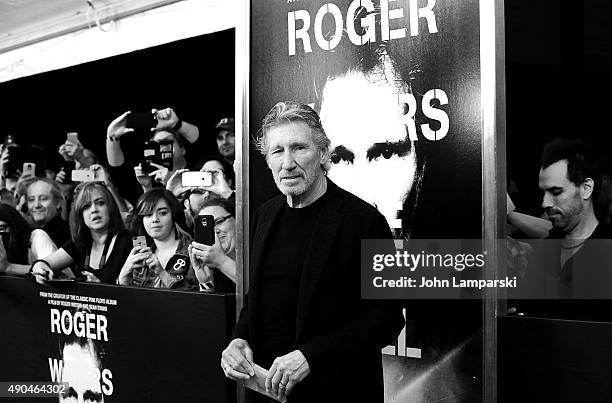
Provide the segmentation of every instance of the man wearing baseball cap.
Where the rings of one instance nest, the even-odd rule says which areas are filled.
[[[231,164],[233,164],[235,156],[235,123],[234,118],[224,118],[219,121],[215,127],[217,133],[216,135],[216,139],[219,152],[223,157],[226,160]]]

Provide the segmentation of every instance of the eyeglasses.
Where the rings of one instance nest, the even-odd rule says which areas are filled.
[[[227,215],[223,217],[220,217],[214,220],[214,225],[215,227],[219,226],[224,222],[233,216],[230,214]]]

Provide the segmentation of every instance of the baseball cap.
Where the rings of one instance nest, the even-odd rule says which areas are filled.
[[[227,130],[233,132],[235,132],[235,123],[234,118],[224,118],[219,121],[215,127],[216,131],[223,130]]]

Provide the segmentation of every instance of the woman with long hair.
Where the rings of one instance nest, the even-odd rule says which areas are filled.
[[[181,205],[171,192],[162,188],[154,188],[144,193],[137,202],[130,227],[133,236],[145,236],[146,246],[134,246],[119,275],[119,284],[143,287],[183,289],[192,287],[195,282],[193,273],[191,269],[187,249],[192,239],[186,229],[185,218]]]
[[[129,233],[124,227],[120,212],[113,196],[106,186],[100,182],[83,182],[75,188],[75,195],[69,218],[71,239],[53,254],[42,260],[37,261],[32,267],[32,272],[39,281],[54,277],[54,272],[74,264],[76,266],[77,276],[83,275],[85,280],[91,282],[115,283],[121,269],[129,254],[131,247],[131,238]]]
[[[0,265],[0,272],[16,275],[24,275],[29,272],[31,263],[52,254],[57,248],[46,232],[40,229],[32,229],[23,216],[13,207],[4,203],[0,203],[0,234],[2,238],[2,243],[7,255],[7,265]]]

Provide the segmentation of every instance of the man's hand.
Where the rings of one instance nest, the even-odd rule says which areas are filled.
[[[61,168],[59,172],[56,174],[55,181],[59,184],[64,184],[64,182],[66,179],[66,173],[64,170],[64,168]]]
[[[157,169],[149,175],[153,175],[154,181],[159,182],[160,182],[165,186],[168,179],[170,173],[169,169],[161,165],[151,162],[150,165]]]
[[[310,374],[310,369],[309,365],[301,351],[296,350],[275,359],[269,371],[265,384],[266,391],[277,396],[278,400],[283,400],[284,397],[288,396],[295,385],[303,380],[306,376]]]
[[[182,173],[190,170],[186,169],[180,169],[173,172],[166,185],[166,189],[172,192],[177,197],[183,192],[188,189],[182,185]]]
[[[247,341],[243,339],[238,338],[231,341],[226,349],[222,352],[221,365],[226,377],[235,381],[249,380],[248,379],[255,374],[253,367],[253,353]]]
[[[111,122],[107,129],[107,137],[111,138],[115,140],[119,139],[119,138],[127,133],[133,132],[135,130],[132,128],[126,128],[126,116],[132,112],[129,111],[124,113]]]
[[[166,108],[161,110],[153,109],[151,111],[157,118],[158,123],[156,127],[151,130],[153,131],[160,130],[170,128],[172,129],[178,123],[179,119],[177,115],[172,108]]]
[[[212,186],[204,186],[203,188],[211,192],[216,194],[225,199],[227,199],[231,196],[232,192],[231,188],[226,180],[223,172],[219,170],[211,170],[212,176]]]
[[[141,186],[145,192],[150,189],[152,188],[152,184],[153,180],[152,175],[153,177],[154,173],[150,173],[148,174],[144,172],[143,173],[142,164],[138,165],[134,167],[134,172],[136,179]]]

